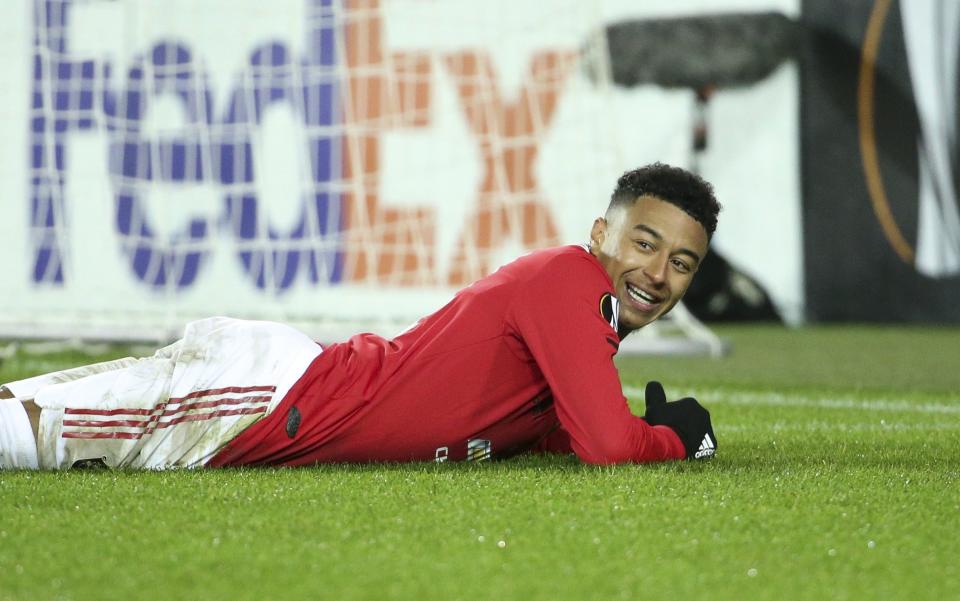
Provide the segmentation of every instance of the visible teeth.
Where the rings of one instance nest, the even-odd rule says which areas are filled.
[[[655,304],[659,302],[658,300],[644,291],[637,288],[627,283],[627,290],[630,295],[636,300],[650,304]]]

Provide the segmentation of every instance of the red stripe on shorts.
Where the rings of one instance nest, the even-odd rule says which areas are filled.
[[[85,439],[138,439],[156,430],[191,421],[205,421],[217,417],[266,413],[266,406],[245,408],[223,410],[214,412],[186,415],[171,421],[159,423],[154,427],[138,432],[92,432],[88,431],[74,432],[65,432],[61,433],[62,438]]]
[[[276,386],[251,386],[249,387],[228,387],[216,389],[211,389],[192,392],[183,397],[169,399],[168,403],[174,403],[203,396],[208,396],[220,394],[240,392],[275,392]]]
[[[63,426],[88,427],[143,427],[156,422],[162,417],[166,417],[193,410],[257,402],[269,402],[270,396],[251,396],[249,397],[229,398],[210,401],[204,401],[183,405],[176,409],[168,409],[160,413],[154,414],[150,419],[144,420],[78,420],[64,419]],[[132,413],[132,411],[126,412],[122,410],[112,410],[111,415]],[[89,412],[79,415],[91,415]],[[78,415],[76,412],[70,415]],[[149,412],[152,414],[154,410]]]
[[[138,408],[105,410],[82,408],[65,408],[65,414],[74,415],[95,415],[102,416],[125,415],[150,415],[156,411],[164,409],[167,405],[179,403],[183,401],[195,398],[230,393],[261,392],[275,392],[276,386],[252,386],[248,387],[229,387],[196,391],[182,397],[171,398],[157,404],[151,409]]]

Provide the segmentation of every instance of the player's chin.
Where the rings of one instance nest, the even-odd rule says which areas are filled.
[[[640,311],[628,306],[627,311],[621,312],[620,322],[621,326],[625,326],[629,330],[637,330],[651,323],[660,317],[662,312],[658,310],[654,311]]]
[[[642,305],[638,306],[629,300],[625,303],[621,301],[621,310],[620,323],[631,330],[639,329],[655,321],[668,313],[679,302],[680,298],[671,296],[654,305]]]

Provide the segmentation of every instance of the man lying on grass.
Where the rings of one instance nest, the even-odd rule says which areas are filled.
[[[667,403],[659,384],[648,385],[646,416],[631,414],[613,360],[622,337],[667,313],[683,296],[706,253],[720,210],[710,185],[687,171],[657,163],[624,174],[618,181],[605,216],[594,221],[589,243],[531,252],[459,292],[452,301],[392,340],[365,333],[323,349],[303,334],[282,324],[216,317],[189,323],[182,339],[147,358],[116,360],[9,383],[0,392],[0,468],[61,468],[97,466],[147,468],[253,465],[297,466],[325,462],[486,460],[530,451],[573,453],[587,463],[649,462],[712,456],[716,445],[708,412],[691,398]]]

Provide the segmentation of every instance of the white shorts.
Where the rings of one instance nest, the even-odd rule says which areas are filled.
[[[114,467],[159,469],[202,466],[234,437],[272,411],[322,349],[306,335],[284,324],[217,317],[188,323],[182,339],[144,359],[125,359],[12,383],[7,385],[18,398],[32,398],[42,410],[38,440],[39,467],[61,469],[92,464]]]

